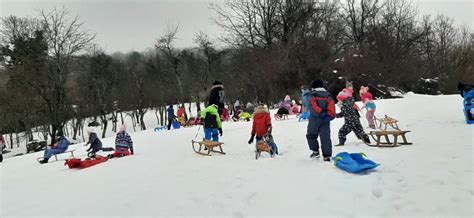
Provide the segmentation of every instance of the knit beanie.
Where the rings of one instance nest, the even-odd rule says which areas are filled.
[[[318,79],[314,80],[311,82],[311,87],[314,88],[322,88],[324,84],[322,80]]]

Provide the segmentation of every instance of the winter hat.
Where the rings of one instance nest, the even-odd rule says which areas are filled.
[[[223,85],[223,83],[219,81],[215,80],[217,81],[214,81],[213,86],[216,85]]]
[[[314,88],[322,88],[324,84],[324,82],[322,80],[318,79],[314,80],[311,82],[311,87]]]
[[[352,88],[353,87],[351,87],[343,89],[344,93],[345,91],[349,97],[352,97],[353,96],[353,92],[354,92]]]
[[[289,95],[286,95],[284,99],[284,101],[291,101],[291,99]]]
[[[127,130],[127,125],[125,124],[123,124],[119,131],[120,132],[126,132]]]
[[[342,102],[344,101],[349,97],[347,93],[343,90],[344,91],[339,92],[339,93],[336,98],[337,98],[338,101]]]

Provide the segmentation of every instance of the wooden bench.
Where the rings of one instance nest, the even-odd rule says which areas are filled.
[[[55,161],[58,161],[58,157],[57,157],[58,155],[70,153],[71,154],[70,157],[75,157],[74,155],[74,151],[76,150],[67,150],[67,151],[57,154],[53,154],[53,155],[55,159]],[[38,161],[43,159],[43,157],[38,157],[37,159]]]
[[[376,145],[372,145],[370,146],[385,147],[395,147],[401,145],[412,145],[413,143],[408,142],[406,138],[405,134],[412,131],[387,131],[383,130],[381,131],[372,131],[368,134],[376,141]],[[389,135],[392,135],[394,139],[392,144],[389,138]],[[398,137],[401,136],[403,140],[403,142],[398,142]],[[385,142],[381,142],[382,135],[385,139]]]

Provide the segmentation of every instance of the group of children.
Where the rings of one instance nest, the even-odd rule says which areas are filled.
[[[339,143],[335,146],[342,146],[345,144],[347,135],[351,132],[355,133],[357,137],[367,144],[371,144],[368,136],[361,125],[359,112],[361,109],[355,104],[353,87],[351,83],[346,83],[346,87],[338,94],[336,98],[341,109],[341,113],[336,113],[335,107],[335,103],[328,91],[323,88],[324,84],[322,80],[314,80],[311,85],[313,91],[309,91],[302,86],[302,97],[304,105],[310,113],[309,121],[306,135],[310,150],[312,150],[311,158],[317,158],[320,156],[319,149],[318,137],[320,137],[322,154],[325,161],[330,161],[332,154],[332,145],[330,135],[330,121],[336,118],[340,118],[344,117],[344,124],[338,132]],[[369,128],[375,129],[374,114],[376,108],[372,94],[369,92],[369,88],[362,86],[359,93],[362,101],[366,110],[366,117],[369,124]]]
[[[89,153],[87,154],[88,158],[95,158],[97,152],[101,151],[115,151],[107,156],[110,160],[110,158],[127,156],[134,153],[133,146],[133,142],[130,136],[127,132],[127,127],[125,123],[117,133],[115,140],[115,149],[111,148],[104,148],[101,141],[95,132],[94,132],[92,127],[85,128],[89,137],[87,142],[84,146],[91,145],[86,151]],[[56,139],[56,143],[52,146],[48,146],[45,150],[44,154],[43,159],[38,162],[42,164],[47,163],[52,156],[57,154],[64,153],[68,148],[71,143],[66,137],[59,133],[59,135]]]

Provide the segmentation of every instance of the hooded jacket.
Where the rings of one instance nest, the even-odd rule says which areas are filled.
[[[252,135],[256,135],[257,137],[261,137],[266,134],[268,130],[271,125],[271,119],[270,114],[266,108],[265,107],[261,107],[259,106],[253,116]]]
[[[218,106],[218,109],[223,109],[224,107],[225,93],[222,84],[215,84],[217,85],[213,85],[211,88],[208,105],[210,105],[209,106],[214,104]]]
[[[220,129],[222,128],[222,124],[218,110],[217,105],[214,104],[209,106],[202,111],[201,112],[201,118],[204,122],[204,128],[216,128]]]

